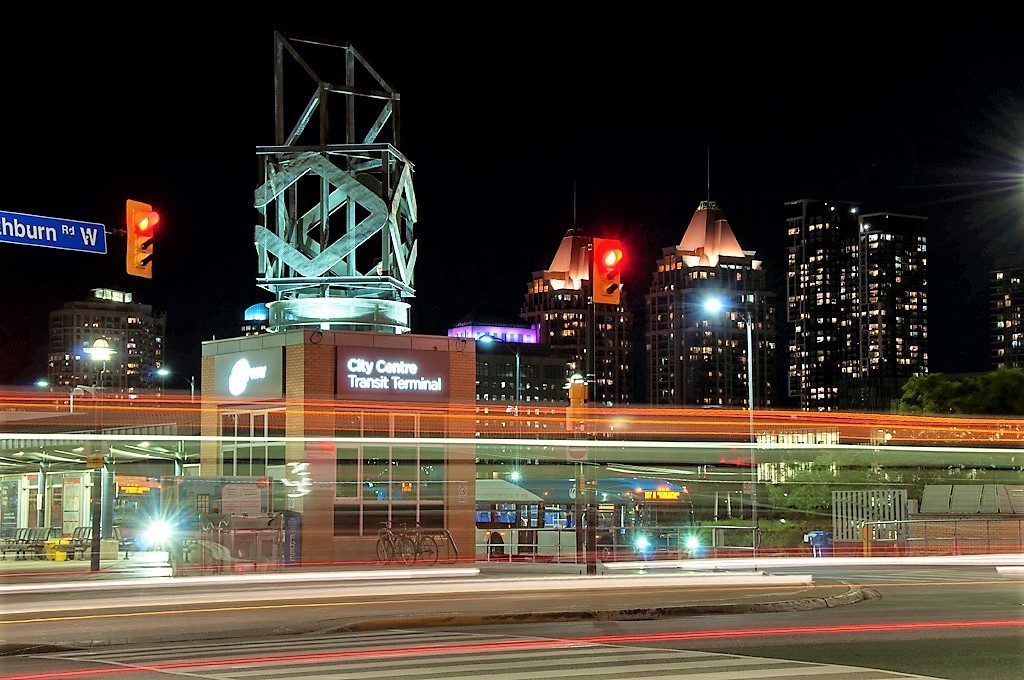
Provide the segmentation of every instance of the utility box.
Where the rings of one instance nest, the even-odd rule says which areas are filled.
[[[833,542],[833,536],[832,532],[822,531],[812,531],[804,536],[804,542],[810,543],[813,556],[818,557],[832,554]]]
[[[283,534],[282,563],[288,565],[297,565],[301,563],[301,524],[302,517],[301,513],[292,511],[285,511],[282,513],[283,519]]]

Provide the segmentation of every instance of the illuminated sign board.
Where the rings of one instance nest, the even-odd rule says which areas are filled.
[[[102,224],[12,212],[0,211],[0,242],[37,246],[102,254],[107,252],[105,226]]]
[[[449,360],[447,352],[364,347],[338,347],[337,395],[339,399],[346,398],[354,400],[447,402],[449,398]]]
[[[644,500],[679,500],[682,492],[678,491],[665,489],[659,489],[652,491],[644,491]]]
[[[264,349],[219,355],[215,357],[214,391],[217,397],[261,399],[280,398],[283,394],[283,365],[281,348]]]

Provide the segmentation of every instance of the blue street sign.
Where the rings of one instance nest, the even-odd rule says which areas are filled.
[[[25,214],[0,211],[0,242],[2,242],[105,254],[106,250],[105,226],[101,224]]]

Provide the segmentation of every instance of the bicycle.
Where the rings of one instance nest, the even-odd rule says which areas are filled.
[[[412,544],[412,551],[401,554],[406,564],[410,564],[416,561],[422,561],[429,564],[433,564],[437,562],[438,556],[438,548],[436,540],[432,535],[423,532],[418,522],[415,529],[410,532],[403,532],[402,536]]]
[[[391,526],[391,522],[381,522],[382,527],[378,531],[378,539],[376,545],[376,553],[378,561],[386,563],[393,561],[398,555],[407,565],[416,559],[416,545],[406,534],[403,527],[403,532],[396,532]]]

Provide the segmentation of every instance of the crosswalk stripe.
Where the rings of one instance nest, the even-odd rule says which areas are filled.
[[[753,680],[783,677],[808,677],[837,680],[868,680],[918,678],[922,676],[865,668],[690,650],[607,645],[534,637],[515,637],[431,631],[397,630],[334,635],[316,638],[188,643],[166,646],[147,645],[126,650],[80,650],[38,655],[47,658],[104,663],[143,668],[173,661],[188,661],[189,668],[168,669],[164,672],[214,680],[300,679],[314,677],[318,680],[392,680],[396,678],[432,680],[440,675],[465,680],[544,680],[567,677],[588,678],[699,678],[703,680]],[[267,657],[322,653],[326,658],[272,660]],[[405,655],[400,649],[428,647],[429,651]],[[507,647],[520,643],[527,648]],[[342,658],[333,655],[352,653]]]

